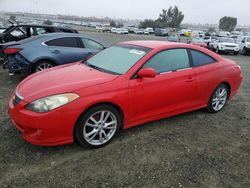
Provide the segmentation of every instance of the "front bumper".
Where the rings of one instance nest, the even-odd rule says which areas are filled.
[[[71,109],[68,109],[67,105],[61,108],[56,109],[47,113],[36,113],[26,109],[27,102],[22,101],[17,104],[13,105],[13,95],[9,102],[9,113],[12,120],[15,126],[18,130],[22,132],[23,138],[27,141],[33,144],[43,146],[51,146],[67,144],[73,143],[73,132],[76,121],[79,116],[78,112]]]
[[[220,45],[219,50],[227,53],[238,53],[239,52],[239,48],[238,47],[232,48],[230,48],[221,46]]]

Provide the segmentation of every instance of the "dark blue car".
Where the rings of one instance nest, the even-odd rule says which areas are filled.
[[[93,39],[80,34],[62,33],[53,33],[51,34],[46,34],[22,40],[22,41],[6,44],[5,43],[6,48],[4,50],[8,57],[8,62],[7,66],[10,74],[20,73],[24,74],[28,74],[40,71],[54,66],[61,65],[74,62],[85,59],[97,53],[105,48],[102,44],[98,42]]]

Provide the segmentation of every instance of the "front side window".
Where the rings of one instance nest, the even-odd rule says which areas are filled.
[[[191,50],[191,54],[193,62],[194,67],[195,66],[199,66],[213,63],[214,61],[215,63],[215,59],[201,52],[195,50]]]
[[[155,69],[158,74],[165,72],[173,71],[182,69],[189,68],[190,66],[188,54],[186,49],[172,49],[168,50],[160,52],[151,58],[144,66],[144,67],[151,68]]]
[[[69,47],[78,48],[77,38],[73,37],[62,37],[64,38],[59,38],[55,39],[45,42],[46,45],[51,46]]]
[[[90,39],[82,38],[81,39],[83,44],[85,48],[93,49],[102,50],[105,48],[100,44]]]
[[[96,69],[107,72],[115,74],[123,74],[125,73],[133,66],[143,57],[151,50],[148,48],[141,47],[132,45],[116,45],[118,46],[113,46],[106,49],[100,52],[88,60],[85,64]]]

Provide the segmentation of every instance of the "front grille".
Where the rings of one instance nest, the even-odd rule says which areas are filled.
[[[226,47],[230,47],[234,48],[236,46],[232,45],[225,45]]]
[[[13,101],[13,105],[15,106],[20,103],[23,99],[21,96],[16,93],[14,98]]]

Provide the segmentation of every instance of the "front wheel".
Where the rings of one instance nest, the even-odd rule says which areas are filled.
[[[99,105],[90,109],[83,114],[76,125],[74,132],[75,138],[78,143],[83,146],[88,146],[96,148],[101,147],[109,143],[118,132],[120,128],[122,123],[121,118],[117,110],[113,107],[109,105]]]
[[[225,105],[228,99],[229,95],[229,91],[225,84],[220,84],[214,91],[211,97],[210,98],[208,105],[206,109],[208,112],[212,113],[216,113],[220,111]]]

